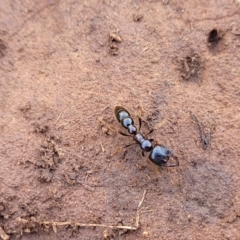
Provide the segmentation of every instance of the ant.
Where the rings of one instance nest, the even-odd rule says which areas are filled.
[[[114,110],[114,111],[116,118],[121,125],[126,129],[130,135],[124,133],[120,131],[119,132],[120,134],[125,136],[129,136],[133,135],[134,143],[127,145],[126,146],[126,147],[130,146],[135,143],[139,144],[142,150],[142,154],[144,157],[144,152],[150,152],[149,156],[149,160],[155,164],[160,166],[169,167],[174,167],[179,165],[179,162],[177,157],[167,148],[158,144],[153,145],[152,143],[155,139],[149,139],[145,138],[143,134],[140,131],[142,123],[141,118],[139,118],[139,131],[136,130],[138,129],[134,126],[134,122],[130,114],[124,107],[120,106],[116,106]],[[175,161],[175,163],[167,163],[167,162],[171,156]],[[151,130],[147,135],[151,133],[154,130]]]

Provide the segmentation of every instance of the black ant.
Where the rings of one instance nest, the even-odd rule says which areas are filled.
[[[125,108],[120,106],[116,106],[114,111],[116,118],[121,125],[126,129],[127,129],[129,134],[132,134],[130,135],[126,134],[119,131],[119,133],[125,136],[129,136],[133,135],[133,138],[136,143],[139,144],[142,150],[142,154],[144,157],[144,152],[150,152],[149,156],[149,160],[155,164],[160,166],[171,167],[178,166],[179,164],[178,158],[167,148],[158,144],[154,145],[151,143],[155,140],[145,138],[141,132],[140,131],[142,123],[141,118],[139,118],[139,133],[134,125],[134,122],[130,114]],[[167,162],[171,156],[175,161],[175,163],[167,163]],[[153,131],[152,129],[147,135]],[[125,147],[127,147],[133,144],[130,144]]]

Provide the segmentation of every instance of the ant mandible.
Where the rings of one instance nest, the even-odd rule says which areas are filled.
[[[126,129],[130,135],[123,133],[120,130],[119,133],[125,136],[130,136],[132,135],[135,142],[140,145],[140,146],[142,150],[142,155],[144,155],[144,152],[150,152],[149,156],[149,160],[155,164],[159,166],[170,167],[174,167],[179,165],[179,162],[177,157],[167,148],[158,144],[153,145],[152,142],[155,140],[151,139],[146,139],[142,133],[140,132],[141,126],[141,118],[139,118],[139,131],[136,130],[138,129],[134,126],[134,122],[130,114],[124,107],[120,106],[116,106],[114,110],[114,111],[116,118],[121,125]],[[167,163],[168,161],[171,157],[175,160],[175,163]],[[127,147],[133,144],[130,144],[125,147]],[[152,132],[152,130],[148,133],[148,134]]]

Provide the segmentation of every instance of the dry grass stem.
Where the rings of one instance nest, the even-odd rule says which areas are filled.
[[[57,231],[57,227],[60,226],[68,226],[87,227],[99,227],[116,229],[135,230],[137,230],[139,227],[140,215],[141,215],[140,208],[144,201],[146,193],[146,191],[145,189],[142,197],[138,205],[136,216],[135,226],[121,226],[115,225],[97,224],[93,224],[74,222],[67,221],[65,222],[55,222],[47,221],[41,222],[41,225],[48,225],[52,226],[54,232],[56,233]],[[21,219],[24,221],[25,223],[25,219]],[[29,221],[27,220],[26,220],[27,222]]]

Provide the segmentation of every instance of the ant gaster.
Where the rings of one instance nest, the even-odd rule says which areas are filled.
[[[116,106],[114,111],[115,113],[116,118],[121,125],[126,129],[130,135],[120,132],[119,133],[125,136],[128,136],[133,135],[133,138],[136,143],[139,144],[142,150],[142,154],[144,155],[144,152],[150,152],[149,155],[149,160],[155,164],[160,166],[171,167],[178,166],[179,164],[178,158],[167,148],[158,144],[154,145],[151,143],[155,140],[145,138],[145,136],[140,132],[141,124],[141,120],[139,117],[139,133],[134,125],[134,122],[130,114],[125,108],[120,106]],[[167,163],[170,158],[171,156],[175,161],[175,163]],[[151,130],[148,134],[152,132],[152,130]],[[129,146],[133,144],[130,144],[126,146]]]

